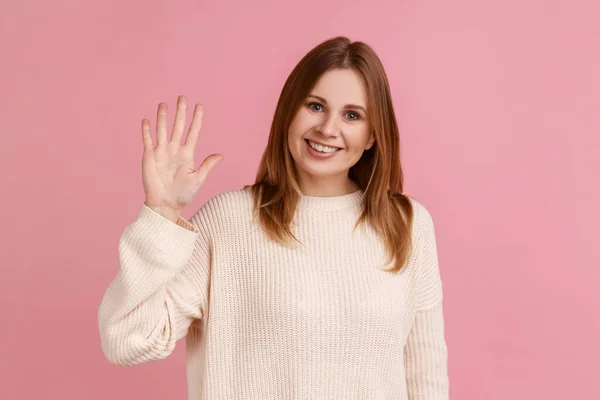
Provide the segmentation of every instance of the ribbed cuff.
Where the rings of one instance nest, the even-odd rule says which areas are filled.
[[[131,224],[123,235],[122,240],[135,247],[139,247],[138,252],[160,264],[165,264],[181,266],[187,261],[193,250],[199,233],[198,229],[183,218],[180,217],[176,223],[165,218],[144,204],[143,204],[135,221]]]

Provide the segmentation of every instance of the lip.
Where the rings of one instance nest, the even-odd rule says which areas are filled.
[[[305,140],[306,151],[307,151],[309,155],[315,159],[322,160],[328,160],[334,157],[336,157],[340,150],[338,150],[332,153],[323,153],[319,152],[311,147],[308,142],[308,140]]]
[[[332,145],[330,144],[326,144],[312,139],[308,139],[308,138],[304,140],[310,141],[317,144],[328,147],[339,148],[337,149],[342,149],[341,147]]]

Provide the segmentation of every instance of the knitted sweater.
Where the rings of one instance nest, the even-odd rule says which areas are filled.
[[[270,240],[253,218],[251,193],[242,189],[222,193],[210,199],[188,221],[181,217],[176,224],[143,205],[137,217],[122,233],[119,244],[120,268],[108,287],[99,308],[99,327],[102,350],[109,361],[121,365],[131,365],[164,358],[172,353],[177,342],[185,336],[189,400],[287,399],[373,399],[377,400],[406,399],[435,400],[448,399],[447,355],[442,307],[442,285],[439,271],[433,222],[426,208],[411,198],[415,211],[413,230],[413,252],[407,269],[398,275],[381,270],[387,260],[383,242],[376,232],[366,224],[352,231],[362,209],[362,191],[335,197],[300,197],[291,229],[303,245],[286,247]]]

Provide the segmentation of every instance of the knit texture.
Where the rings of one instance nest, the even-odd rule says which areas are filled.
[[[161,359],[171,354],[180,338],[186,341],[188,393],[190,400],[279,399],[357,399],[388,400],[395,399],[448,400],[447,354],[442,306],[442,292],[433,222],[428,210],[414,199],[413,250],[407,269],[399,274],[383,271],[387,257],[381,236],[366,224],[352,231],[362,209],[362,191],[335,197],[301,197],[291,228],[302,245],[283,246],[270,240],[254,218],[250,192],[241,189],[222,193],[210,199],[188,220],[180,217],[176,224],[143,205],[137,217],[122,233],[119,244],[120,268],[108,286],[99,308],[99,326],[102,350],[109,361],[121,365],[131,365]]]

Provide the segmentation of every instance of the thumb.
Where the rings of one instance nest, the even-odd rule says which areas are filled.
[[[211,170],[223,159],[223,156],[219,154],[212,154],[205,158],[205,159],[196,171],[195,174],[197,180],[200,185],[202,185],[206,179]]]

